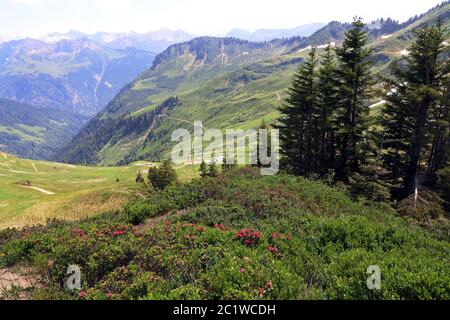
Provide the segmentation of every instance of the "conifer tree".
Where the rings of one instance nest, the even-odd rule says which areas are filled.
[[[170,160],[166,160],[159,168],[155,167],[149,168],[148,178],[153,187],[158,189],[163,190],[173,183],[177,182],[177,176],[175,171]]]
[[[320,174],[323,175],[329,172],[329,170],[333,168],[336,160],[335,139],[337,125],[336,125],[334,117],[336,108],[336,104],[338,100],[338,83],[336,78],[337,68],[334,52],[330,44],[328,45],[323,56],[319,73],[319,85],[318,103],[320,111],[319,125],[320,137],[320,141],[315,142],[320,144],[319,167]]]
[[[439,97],[437,103],[431,111],[430,120],[431,147],[429,148],[428,155],[427,170],[425,180],[425,184],[431,188],[435,188],[438,180],[438,171],[450,167],[450,62],[448,59],[442,67],[442,76],[441,83],[439,87]],[[450,54],[450,50],[447,49],[447,54]]]
[[[393,195],[399,198],[405,198],[416,193],[421,182],[432,186],[437,181],[436,172],[448,165],[449,131],[449,106],[448,89],[450,73],[449,63],[445,61],[444,54],[449,51],[444,42],[449,35],[439,22],[436,26],[427,26],[416,32],[417,41],[410,47],[408,55],[405,59],[406,66],[395,65],[392,69],[394,80],[386,97],[387,105],[384,111],[386,115],[385,127],[386,131],[387,151],[383,160],[385,168],[389,171],[388,179],[394,180],[397,185],[397,192]]]
[[[260,168],[265,166],[261,163],[261,154],[262,154],[266,153],[270,158],[271,147],[272,149],[271,141],[270,126],[266,123],[264,119],[263,119],[261,124],[259,128],[258,138],[257,149],[257,161],[256,166]],[[262,134],[261,130],[266,130],[267,134],[267,141],[266,150],[261,150],[261,147],[260,134]]]
[[[374,83],[371,69],[373,64],[370,59],[372,50],[367,48],[368,38],[367,32],[364,24],[360,18],[355,18],[352,29],[347,32],[344,42],[342,47],[336,49],[336,53],[338,60],[338,65],[337,76],[339,83],[339,98],[337,102],[336,123],[339,125],[337,129],[338,153],[338,159],[336,165],[336,173],[338,180],[347,182],[351,175],[361,173],[361,169],[368,157],[367,152],[363,146],[365,135],[369,126],[368,121],[371,92],[371,88]]]
[[[207,165],[205,161],[202,161],[201,165],[200,166],[200,175],[202,178],[206,178],[208,175],[208,169]]]
[[[219,173],[218,170],[217,165],[215,161],[212,161],[209,166],[209,171],[208,176],[211,177],[217,177]]]
[[[280,141],[283,158],[283,164],[287,170],[296,175],[307,175],[312,172],[317,168],[317,155],[318,151],[315,144],[318,139],[317,124],[318,113],[317,106],[317,90],[316,71],[318,60],[315,48],[312,48],[308,58],[300,67],[293,79],[292,85],[289,89],[289,96],[284,105],[280,108],[281,118],[277,127],[280,131]]]

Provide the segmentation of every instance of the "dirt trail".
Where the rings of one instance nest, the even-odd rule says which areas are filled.
[[[13,291],[18,295],[10,298],[23,300],[29,298],[28,290],[34,287],[38,286],[38,279],[30,275],[23,275],[31,272],[28,270],[24,270],[19,274],[8,269],[0,269],[0,300],[4,298],[9,298],[5,294],[13,289],[18,289]]]
[[[136,227],[136,231],[142,232],[153,228],[159,224],[165,221],[167,221],[168,218],[173,217],[179,217],[183,215],[186,211],[187,210],[181,210],[183,211],[178,211],[174,213],[172,212],[167,213],[164,215],[153,218],[147,220],[142,224]]]
[[[36,173],[40,173],[36,166],[34,162],[32,162],[32,165],[34,169],[36,172]]]
[[[54,195],[57,194],[52,192],[41,188],[29,186],[23,186],[26,188],[30,189],[43,193],[47,195]]]
[[[276,93],[277,97],[277,101],[281,101],[282,99],[281,95],[280,94],[278,90]]]
[[[166,118],[181,122],[187,123],[190,124],[194,124],[195,126],[195,122],[182,119],[176,118],[175,118],[164,114],[160,116],[165,117],[166,117]],[[205,128],[203,125],[203,129],[206,129],[208,128]]]

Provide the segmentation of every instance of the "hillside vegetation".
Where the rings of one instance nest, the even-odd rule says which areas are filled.
[[[88,117],[55,108],[47,107],[41,108],[13,101],[0,99],[0,148],[6,152],[15,154],[22,158],[45,159],[54,159],[63,146],[70,142],[73,137],[79,132],[89,119]]]
[[[256,43],[230,38],[198,38],[188,42],[172,46],[156,57],[153,66],[125,88],[74,140],[67,148],[60,160],[73,163],[92,164],[125,164],[138,160],[149,159],[157,161],[171,150],[170,136],[174,129],[181,128],[192,129],[191,121],[202,121],[206,128],[257,128],[263,119],[269,124],[274,123],[278,116],[278,110],[286,97],[286,89],[299,65],[307,56],[312,46],[317,46],[320,55],[328,43],[333,42],[340,45],[351,24],[332,22],[311,36],[304,38],[299,37]],[[374,71],[382,74],[391,61],[402,56],[413,40],[413,31],[429,23],[433,23],[440,19],[445,25],[449,24],[450,3],[446,2],[440,6],[423,15],[401,24],[391,20],[381,20],[367,26],[369,33],[369,46],[374,48]],[[164,108],[175,99],[178,103],[170,108]],[[130,123],[134,124],[131,131]]]
[[[74,223],[54,222],[47,226],[16,230],[7,230],[0,233],[0,265],[9,270],[32,269],[41,284],[29,289],[28,294],[35,299],[450,299],[448,234],[437,234],[412,225],[399,218],[389,206],[354,202],[347,195],[322,183],[285,175],[262,177],[252,167],[231,171],[216,178],[208,178],[152,192],[147,199],[126,207],[125,214],[111,214]],[[79,265],[82,273],[82,291],[65,290],[66,272],[68,265]],[[375,265],[382,269],[382,290],[368,290],[366,269]],[[137,212],[143,213],[147,220],[141,225],[133,226],[127,222]],[[20,293],[14,290],[6,294],[12,297]]]

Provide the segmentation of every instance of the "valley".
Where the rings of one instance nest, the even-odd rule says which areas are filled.
[[[56,156],[97,112],[101,110],[125,85],[136,77],[152,63],[155,54],[130,48],[121,50],[109,48],[86,39],[70,40],[62,40],[52,44],[32,39],[24,39],[0,43],[0,111],[3,115],[0,119],[0,149],[26,158],[53,160]]]
[[[0,118],[0,150],[18,155],[19,157],[37,159],[54,159],[63,146],[70,142],[73,137],[80,131],[90,118],[89,117],[56,108],[48,107],[36,107],[31,105],[8,100],[0,99],[0,112],[2,116]]]
[[[64,40],[54,43],[48,43],[38,40],[31,39],[15,40],[0,44],[0,98],[7,99],[42,107],[50,107],[85,115],[93,115],[99,111],[130,81],[151,65],[155,54],[131,48],[121,50],[113,49],[84,38],[75,40]]]
[[[279,108],[283,105],[291,79],[314,45],[320,55],[330,43],[333,47],[341,43],[345,34],[352,26],[347,23],[332,22],[307,37],[297,37],[260,42],[253,42],[232,38],[201,37],[171,46],[156,57],[150,69],[145,66],[153,60],[152,53],[131,49],[112,49],[86,38],[80,33],[54,34],[45,42],[30,39],[2,43],[0,58],[5,60],[0,69],[5,77],[31,77],[35,81],[44,74],[55,80],[66,83],[63,87],[67,89],[67,77],[92,77],[84,86],[90,90],[85,100],[95,104],[84,105],[82,99],[61,95],[76,103],[69,106],[64,101],[58,102],[58,93],[39,82],[32,84],[39,90],[47,90],[51,97],[34,90],[8,89],[8,81],[2,81],[4,96],[45,105],[37,107],[8,100],[0,100],[0,150],[4,151],[5,159],[0,159],[1,205],[0,226],[23,225],[62,216],[71,219],[121,209],[138,188],[134,181],[139,163],[158,162],[168,158],[173,144],[170,140],[171,132],[179,128],[192,129],[193,121],[202,121],[206,128],[250,129],[259,127],[262,122],[274,124],[279,116]],[[450,4],[446,3],[426,13],[401,24],[391,20],[379,20],[368,26],[369,45],[374,51],[374,73],[382,76],[390,62],[402,56],[413,40],[412,32],[425,25],[440,20],[445,26],[450,26]],[[176,169],[182,181],[199,176],[197,168],[187,165]],[[371,109],[374,117],[380,114],[384,101],[374,100]],[[89,121],[91,115],[112,97],[105,109]],[[103,41],[112,41],[121,37],[103,34]],[[52,159],[59,163],[23,159]],[[189,37],[181,33],[170,37]],[[145,71],[132,81],[140,69]],[[16,91],[30,96],[15,96]],[[128,64],[127,59],[132,59],[132,67]],[[122,72],[126,65],[127,75]],[[29,180],[32,185],[24,185]]]

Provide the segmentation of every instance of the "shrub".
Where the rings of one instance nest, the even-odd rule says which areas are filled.
[[[141,184],[145,185],[146,184],[145,181],[144,176],[143,176],[141,171],[139,171],[136,177],[135,181],[137,184]]]
[[[245,229],[238,231],[236,234],[236,239],[238,240],[243,244],[248,247],[252,247],[257,246],[261,243],[262,233],[254,230],[252,229]]]
[[[105,215],[76,222],[62,222],[29,229],[0,231],[0,266],[28,266],[46,281],[45,288],[30,290],[33,298],[49,300],[54,299],[137,299],[356,299],[450,299],[448,255],[448,238],[410,224],[390,210],[381,210],[354,202],[344,194],[323,184],[285,175],[261,178],[254,175],[252,170],[246,168],[226,173],[216,178],[203,179],[180,186],[171,186],[163,191],[153,191],[145,202],[137,202],[126,207],[125,214]],[[67,267],[74,264],[80,266],[82,273],[82,294],[69,292],[64,287]],[[175,210],[184,210],[181,214],[165,219],[148,228],[137,228],[123,223],[126,218],[135,223],[156,215]],[[382,276],[381,290],[368,290],[366,269],[372,265],[380,266]]]
[[[389,202],[391,195],[389,187],[385,185],[377,179],[370,177],[366,177],[362,175],[358,174],[354,174],[350,179],[349,185],[350,187],[350,193],[355,197],[362,197],[372,201],[381,202]]]
[[[177,181],[177,177],[176,173],[171,164],[170,160],[166,160],[160,167],[153,167],[149,169],[148,177],[150,182],[155,189],[163,190],[173,183]]]
[[[398,208],[398,212],[402,215],[406,217],[410,217],[420,222],[426,222],[442,218],[445,214],[444,209],[444,200],[436,192],[428,191],[422,191],[417,195],[412,195],[400,202]]]
[[[127,222],[132,223],[130,224],[137,225],[143,223],[147,219],[153,217],[157,214],[159,210],[157,206],[146,203],[147,202],[136,202],[126,206],[125,209],[125,213],[127,218]]]
[[[219,202],[208,202],[203,205],[188,211],[182,217],[183,221],[186,221],[194,223],[200,223],[209,226],[222,225],[243,227],[252,223],[254,219],[252,219],[252,214],[241,207],[237,206],[227,206]]]

